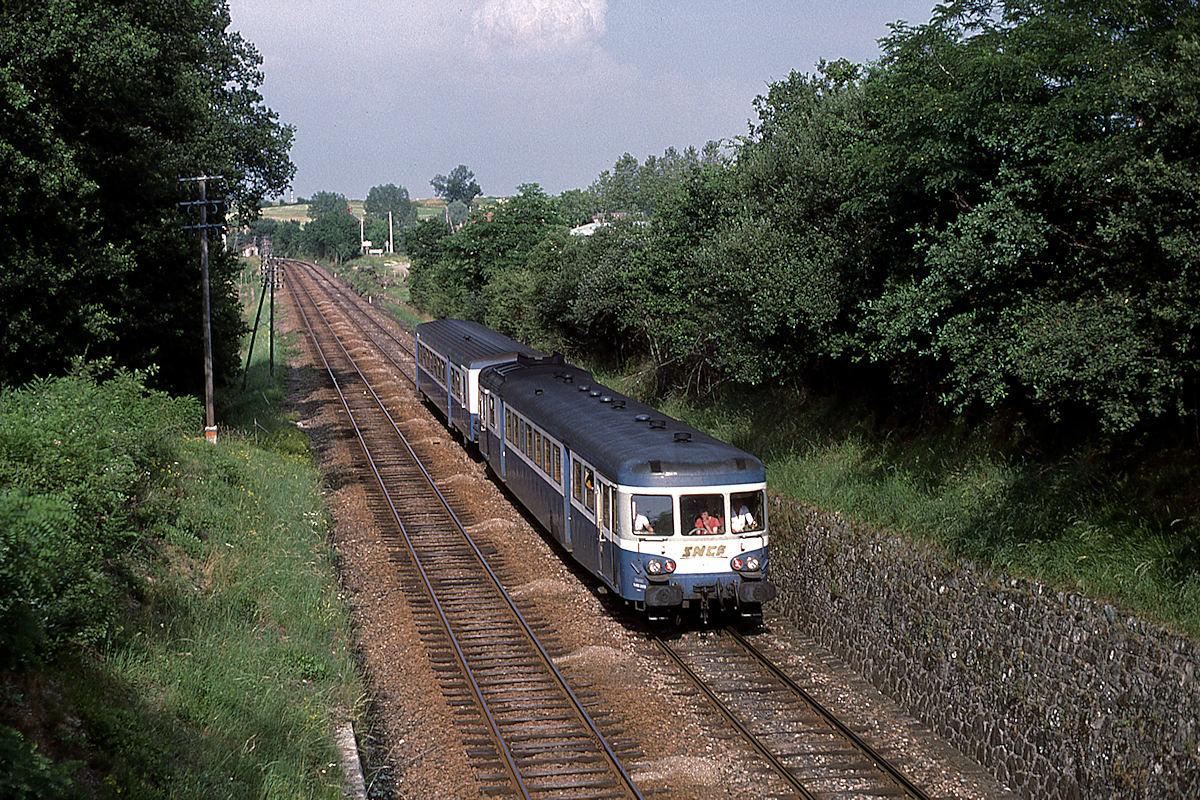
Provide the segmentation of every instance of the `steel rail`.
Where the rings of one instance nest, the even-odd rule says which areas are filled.
[[[321,317],[333,338],[379,407],[391,427],[447,513],[452,519],[481,566],[521,627],[549,673],[569,700],[575,713],[605,753],[610,765],[633,798],[644,799],[618,757],[567,682],[481,552],[397,425],[382,400],[334,331],[330,323],[305,287],[314,309]],[[458,659],[501,747],[508,765],[525,795],[529,796],[518,769],[473,675],[447,617],[426,573],[406,528],[401,519],[333,371],[318,345],[318,351],[354,428],[360,443],[424,582],[427,593],[434,604],[445,631],[452,642]],[[315,345],[316,337],[292,284],[288,283]]]
[[[930,796],[910,780],[907,776],[845,724],[814,697],[794,681],[739,632],[727,626],[723,631],[725,635],[738,643],[762,666],[791,691],[798,696],[888,776],[906,795],[914,800],[933,800]]]
[[[692,680],[694,684],[738,731],[750,746],[754,748],[764,759],[805,800],[819,800],[792,772],[728,707],[707,684],[702,677],[683,660],[666,641],[656,635],[651,635],[651,640],[665,654]]]

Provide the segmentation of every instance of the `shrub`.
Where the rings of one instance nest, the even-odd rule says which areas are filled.
[[[199,409],[195,400],[175,398],[145,389],[147,374],[119,371],[101,380],[106,365],[91,365],[59,378],[36,380],[22,388],[0,390],[0,485],[7,487],[0,495],[0,654],[0,666],[13,669],[43,660],[69,640],[89,647],[102,639],[131,578],[132,557],[145,548],[141,536],[153,506],[144,503],[180,439],[181,430],[198,427]]]

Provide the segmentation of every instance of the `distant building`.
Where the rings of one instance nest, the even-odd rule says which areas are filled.
[[[608,226],[612,224],[602,215],[597,215],[592,223],[579,226],[570,230],[569,233],[574,236],[590,236],[595,234],[600,228]],[[650,222],[644,219],[634,219],[631,224],[638,226],[648,226]],[[623,213],[608,215],[611,219],[623,219],[627,215]]]

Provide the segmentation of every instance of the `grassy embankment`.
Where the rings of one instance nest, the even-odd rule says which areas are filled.
[[[305,439],[280,409],[285,369],[268,377],[265,346],[257,346],[247,391],[221,390],[220,441],[215,447],[203,441],[200,405],[146,392],[132,376],[77,376],[30,386],[6,396],[0,410],[0,469],[14,487],[5,495],[6,557],[19,556],[25,582],[19,595],[0,598],[7,636],[20,629],[27,649],[0,672],[0,794],[6,797],[341,798],[342,781],[332,735],[334,720],[361,718],[361,689],[350,647],[346,608],[338,592],[327,541],[329,522]],[[291,349],[286,341],[277,344],[277,358]]]

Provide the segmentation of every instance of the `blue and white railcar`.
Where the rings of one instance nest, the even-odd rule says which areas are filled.
[[[735,609],[746,617],[761,615],[761,604],[774,598],[776,590],[767,578],[768,550],[764,468],[760,459],[595,382],[590,374],[555,357],[519,354],[511,360],[480,369],[478,447],[494,471],[572,556],[618,595],[645,610],[651,618],[664,618],[692,605],[706,615],[712,604]]]
[[[539,356],[538,351],[475,322],[455,319],[441,319],[417,325],[415,337],[417,390],[444,416],[449,427],[460,431],[466,441],[477,442],[479,406],[478,382],[481,370],[493,365],[514,361],[518,355]]]

